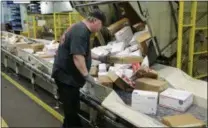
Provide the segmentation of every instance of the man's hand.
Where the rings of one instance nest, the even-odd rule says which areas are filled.
[[[94,79],[91,75],[87,74],[89,75],[84,76],[85,80],[91,84],[92,86],[96,85],[96,83]]]
[[[109,57],[110,56],[99,56],[98,59],[100,61],[103,63],[107,63],[107,61]]]

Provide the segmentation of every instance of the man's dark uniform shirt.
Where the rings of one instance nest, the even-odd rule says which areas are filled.
[[[72,26],[68,32],[66,32],[65,37],[63,42],[61,42],[58,48],[57,53],[55,57],[53,68],[52,75],[53,78],[70,86],[81,87],[84,85],[85,81],[82,75],[76,67],[73,60],[73,55],[83,55],[85,58],[86,66],[88,70],[89,71],[91,64],[91,54],[89,46],[90,36],[91,33],[87,27],[83,22],[81,22]]]

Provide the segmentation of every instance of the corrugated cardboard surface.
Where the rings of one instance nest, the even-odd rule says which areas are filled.
[[[135,89],[145,90],[150,91],[161,92],[167,89],[168,87],[168,86],[167,82],[160,80],[153,79],[149,78],[139,78],[136,80],[136,84]]]
[[[142,62],[143,58],[139,56],[133,56],[123,57],[115,56],[111,56],[108,58],[108,62],[111,63],[127,64],[135,63],[138,62]]]
[[[205,123],[203,121],[196,119],[193,115],[189,114],[183,114],[181,115],[167,116],[162,118],[162,123],[163,123],[168,126],[173,127],[205,127]]]

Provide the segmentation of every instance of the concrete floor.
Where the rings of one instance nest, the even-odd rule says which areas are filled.
[[[61,127],[61,122],[54,117],[44,109],[32,100],[3,77],[1,77],[2,100],[2,116],[5,121],[8,125],[10,127]],[[9,75],[12,76],[12,74]],[[11,77],[14,78],[14,77],[15,76]],[[46,100],[46,95],[45,98]]]

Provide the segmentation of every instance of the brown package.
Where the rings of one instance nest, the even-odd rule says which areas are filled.
[[[122,57],[114,56],[110,56],[108,59],[108,63],[113,63],[126,64],[130,64],[138,62],[142,62],[143,61],[143,57],[138,56],[134,56]]]
[[[109,32],[110,30],[111,35],[114,35],[115,33],[126,25],[129,24],[129,20],[126,18],[124,18],[112,24],[108,27]]]
[[[147,71],[143,69],[139,69],[136,73],[137,78],[142,78],[143,77],[157,79],[158,77],[158,73],[156,71],[152,70],[151,69]]]
[[[206,127],[205,123],[203,121],[196,119],[193,115],[189,114],[180,114],[182,115],[167,116],[162,118],[162,123],[168,126],[173,127]]]
[[[160,80],[149,78],[139,78],[136,80],[136,84],[135,89],[144,90],[148,91],[161,92],[167,89],[168,87],[168,86],[167,82],[163,81],[164,80]]]

